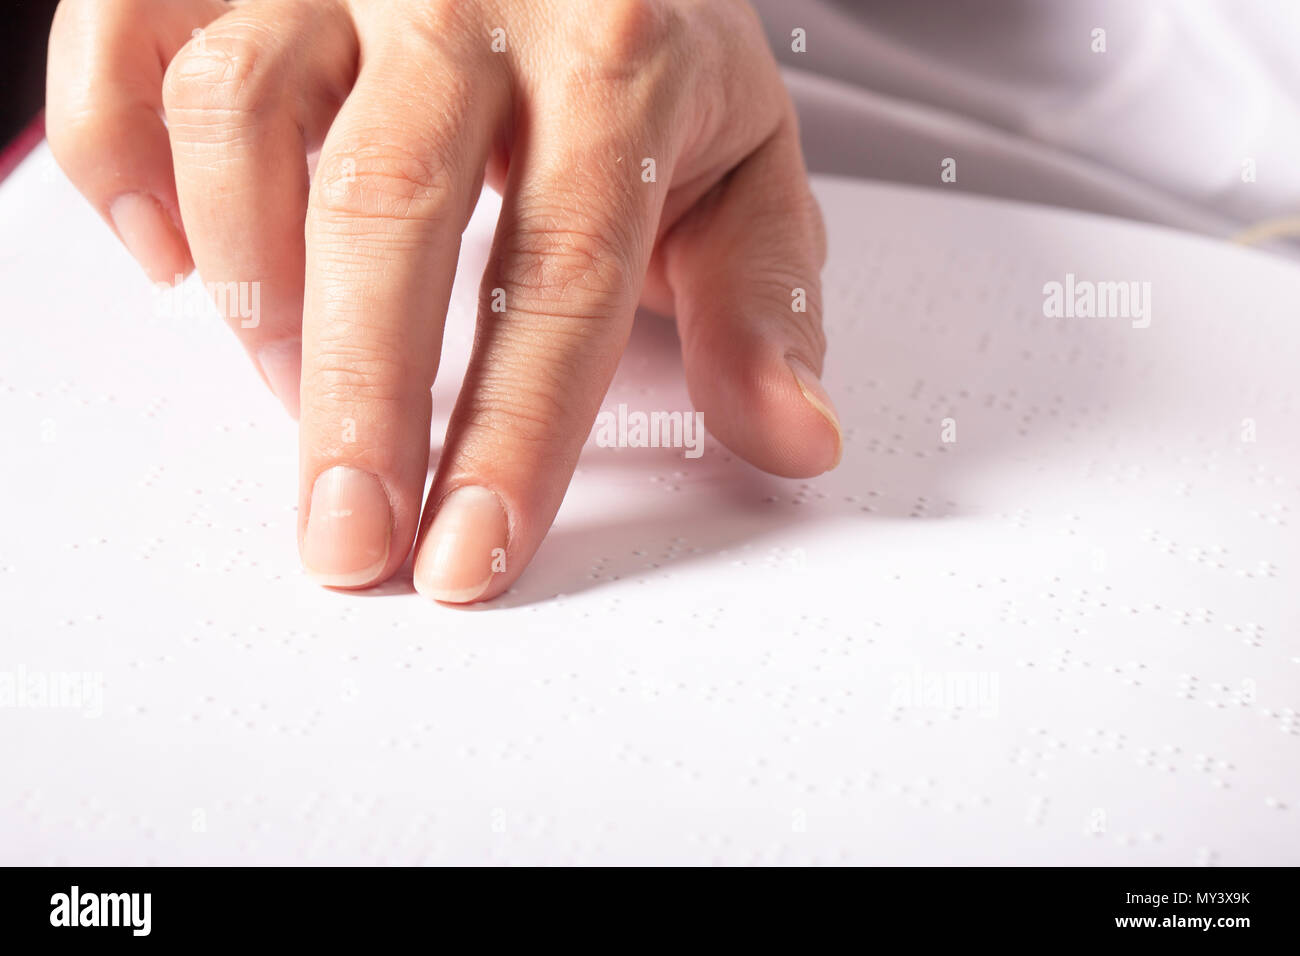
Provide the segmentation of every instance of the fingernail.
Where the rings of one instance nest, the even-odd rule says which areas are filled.
[[[834,469],[840,462],[843,448],[843,432],[831,399],[819,377],[809,366],[791,354],[786,359],[806,400],[833,426],[836,438],[836,447],[834,460],[826,470]]]
[[[307,526],[303,541],[302,557],[305,568],[320,584],[332,587],[360,587],[373,582],[387,563],[391,534],[391,510],[386,491],[375,476],[351,467],[336,466],[328,469],[317,478],[313,487]]]
[[[192,271],[192,262],[184,239],[161,205],[152,197],[142,193],[128,193],[112,201],[109,212],[115,228],[128,250],[154,282],[172,284]]]
[[[504,560],[508,531],[507,517],[498,495],[483,487],[467,486],[455,490],[443,500],[416,558],[413,574],[416,591],[435,600],[450,603],[468,603],[479,597],[488,589],[494,574],[505,569]]]
[[[258,351],[257,359],[263,374],[271,390],[294,419],[299,419],[300,412],[301,339],[295,338],[268,344]]]

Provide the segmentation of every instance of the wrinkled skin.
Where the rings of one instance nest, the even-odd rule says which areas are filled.
[[[300,547],[306,568],[329,587],[365,587],[384,581],[416,548],[415,586],[438,601],[466,603],[498,596],[522,573],[551,524],[626,342],[638,303],[677,317],[691,398],[714,437],[759,468],[792,478],[818,475],[838,462],[842,436],[819,376],[824,353],[818,276],[825,257],[824,227],[808,186],[793,110],[753,10],[731,0],[63,0],[52,34],[46,128],[55,157],[155,281],[171,281],[196,267],[208,283],[257,283],[260,309],[255,322],[230,301],[226,317],[272,390],[300,421]],[[430,400],[460,237],[485,181],[503,195],[503,208],[482,289],[476,342],[421,520],[429,454]]]

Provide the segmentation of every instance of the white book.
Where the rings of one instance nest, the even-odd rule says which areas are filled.
[[[323,591],[300,573],[295,544],[296,432],[191,278],[183,297],[162,300],[41,147],[0,188],[0,280],[7,331],[0,352],[0,793],[0,863],[879,863],[1298,864],[1300,801],[1300,267],[1277,258],[1149,226],[926,190],[841,180],[816,181],[832,241],[825,281],[830,348],[826,378],[847,432],[842,467],[816,480],[790,481],[759,474],[706,436],[702,452],[589,446],[550,537],[513,591],[482,609],[446,609],[413,593],[407,571],[369,594]],[[690,410],[671,324],[642,319],[604,408]],[[437,447],[463,369],[496,201],[487,193],[467,233],[434,408]]]

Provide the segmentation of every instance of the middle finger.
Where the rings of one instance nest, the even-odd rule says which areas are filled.
[[[487,158],[508,98],[508,87],[487,46],[460,32],[425,23],[402,29],[378,28],[369,44],[366,24],[360,24],[363,70],[325,140],[308,210],[300,463],[300,545],[304,565],[323,585],[364,588],[388,577],[402,564],[414,539],[428,464],[431,395],[461,236],[478,198]]]

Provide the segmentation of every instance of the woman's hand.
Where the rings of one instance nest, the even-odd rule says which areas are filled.
[[[819,212],[808,188],[792,108],[754,12],[737,0],[111,0],[63,0],[51,38],[47,125],[54,156],[155,280],[170,281],[196,266],[207,282],[259,289],[257,322],[229,296],[226,318],[281,401],[301,419],[300,547],[305,567],[327,586],[364,588],[390,577],[416,544],[415,586],[436,600],[461,603],[494,597],[517,579],[550,527],[620,357],[639,301],[678,318],[691,397],[715,438],[766,471],[793,477],[816,475],[837,463],[842,437],[818,375],[823,355],[819,284],[825,241]],[[477,339],[421,522],[421,495],[428,467],[431,397],[459,241],[485,180],[503,194],[503,207],[482,288]]]

